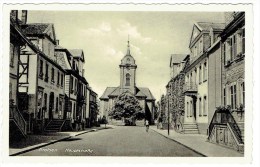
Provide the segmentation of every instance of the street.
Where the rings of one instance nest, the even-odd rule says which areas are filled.
[[[87,133],[62,141],[19,155],[20,156],[62,156],[60,155],[69,156],[157,156],[180,157],[196,157],[203,156],[188,148],[162,136],[152,130],[148,132],[145,131],[145,127],[132,126],[114,126],[108,129],[105,129],[94,132]]]

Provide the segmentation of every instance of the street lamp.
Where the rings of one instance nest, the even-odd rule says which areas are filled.
[[[169,105],[169,99],[170,95],[168,95],[168,137],[170,133],[170,118]]]

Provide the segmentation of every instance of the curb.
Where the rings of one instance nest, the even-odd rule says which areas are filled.
[[[150,130],[152,130],[158,134],[160,134],[162,136],[175,142],[191,150],[198,154],[199,154],[204,157],[208,157],[208,156],[192,148],[188,147],[188,146],[183,144],[183,143],[180,142],[175,140],[175,139],[170,138],[169,136],[165,136],[164,134],[160,133],[153,129]]]
[[[13,154],[8,155],[11,156],[15,156],[28,152],[38,149],[42,147],[48,146],[49,145],[54,144],[58,142],[66,140],[71,138],[75,136],[68,136],[54,141],[52,141],[48,143],[47,143],[37,146],[21,151]],[[105,128],[101,128],[99,129],[91,129],[87,131],[85,131],[81,133],[74,135],[77,136],[87,133],[97,131],[102,129],[106,129]]]

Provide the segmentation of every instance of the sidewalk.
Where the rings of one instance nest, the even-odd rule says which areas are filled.
[[[27,139],[14,145],[9,147],[9,155],[12,156],[18,155],[26,152],[40,148],[51,144],[77,136],[90,132],[96,132],[94,131],[105,129],[105,126],[101,125],[100,127],[96,127],[88,128],[82,131],[78,131],[62,132],[50,133],[42,135],[28,135]],[[106,128],[111,128],[110,126],[106,126]]]
[[[206,135],[196,134],[182,134],[178,133],[173,130],[170,130],[170,134],[168,137],[168,131],[166,130],[161,130],[156,128],[158,127],[154,126],[149,127],[154,131],[164,136],[165,137],[175,141],[199,153],[208,157],[241,157],[245,156],[243,154],[231,149],[221,146],[211,143],[207,141],[207,137]]]

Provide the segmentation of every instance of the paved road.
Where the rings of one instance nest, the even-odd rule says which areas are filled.
[[[22,154],[22,156],[28,155],[33,156],[33,155],[42,156],[56,156],[60,155],[75,156],[169,156],[178,157],[183,156],[187,157],[194,156],[202,156],[195,152],[169,139],[168,139],[153,131],[146,132],[144,127],[133,127],[117,126],[110,129],[106,129],[88,133],[63,141],[38,149]]]

